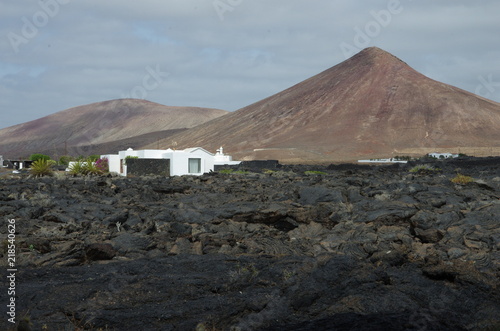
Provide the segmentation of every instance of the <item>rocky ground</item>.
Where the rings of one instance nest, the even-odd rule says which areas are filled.
[[[161,178],[157,177],[129,178],[108,177],[0,178],[0,234],[6,239],[8,219],[16,219],[17,269],[16,288],[18,329],[47,330],[350,330],[496,330],[500,327],[500,158],[433,161],[439,171],[409,172],[415,164],[383,166],[335,165],[327,167],[286,166],[272,171]],[[457,172],[472,176],[475,181],[464,185],[451,183]],[[1,269],[7,270],[6,241],[2,238]],[[0,303],[9,302],[5,288],[0,292]],[[11,328],[4,314],[0,323]],[[322,170],[323,174],[312,173],[305,170]]]

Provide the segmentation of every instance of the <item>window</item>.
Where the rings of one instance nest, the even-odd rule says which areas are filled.
[[[188,172],[191,173],[201,173],[201,158],[189,158],[188,161]]]

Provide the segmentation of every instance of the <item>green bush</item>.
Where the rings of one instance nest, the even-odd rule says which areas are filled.
[[[59,157],[59,164],[61,165],[68,166],[70,161],[72,161],[74,158],[70,156],[66,155]]]
[[[55,165],[55,161],[51,160],[47,160],[43,158],[40,158],[32,163],[30,169],[30,173],[36,177],[49,176],[53,175],[53,166]]]
[[[69,174],[74,175],[85,175],[85,162],[81,161],[76,161],[69,166]]]
[[[69,173],[72,175],[98,175],[103,173],[103,170],[94,162],[90,160],[86,160],[88,161],[79,161],[72,163],[70,167],[69,168]]]
[[[103,173],[101,169],[99,168],[95,162],[89,159],[84,163],[85,173],[87,175],[98,175]]]
[[[31,160],[29,161],[37,161],[41,159],[48,160],[50,160],[50,156],[42,154],[38,154],[37,153],[30,155],[29,159]]]
[[[96,162],[100,157],[100,155],[91,155],[87,158],[87,162],[88,161]]]

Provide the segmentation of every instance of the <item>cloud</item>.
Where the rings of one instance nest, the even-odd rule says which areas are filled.
[[[500,74],[497,63],[499,55],[497,36],[500,26],[496,13],[500,12],[500,4],[494,1],[460,1],[448,2],[399,0],[402,11],[391,15],[389,23],[376,29],[374,14],[387,10],[394,0],[379,0],[370,2],[326,0],[319,3],[300,0],[265,1],[261,0],[150,0],[139,2],[125,2],[116,0],[96,1],[45,0],[41,2],[7,2],[0,13],[0,105],[3,111],[0,117],[0,128],[35,119],[68,108],[93,102],[119,98],[141,88],[148,69],[158,66],[169,75],[160,84],[146,93],[146,99],[168,105],[197,106],[236,110],[295,84],[343,61],[342,43],[355,46],[356,33],[368,27],[374,29],[365,46],[379,46],[399,57],[417,70],[431,77],[473,92],[491,76],[493,83],[500,80]],[[492,99],[500,102],[500,88],[493,84],[493,90],[482,89]],[[25,39],[14,48],[12,40],[13,34]],[[217,9],[216,3],[226,4],[225,10]],[[37,32],[28,31],[31,23]]]

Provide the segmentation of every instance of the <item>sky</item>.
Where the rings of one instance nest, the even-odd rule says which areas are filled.
[[[366,47],[377,46],[395,55],[426,76],[500,102],[500,0],[465,1],[405,0],[265,0],[149,0],[135,1],[113,0],[0,0],[0,128],[26,122],[76,106],[120,98],[139,98],[171,106],[191,106],[215,108],[233,111],[275,94],[341,62]]]

